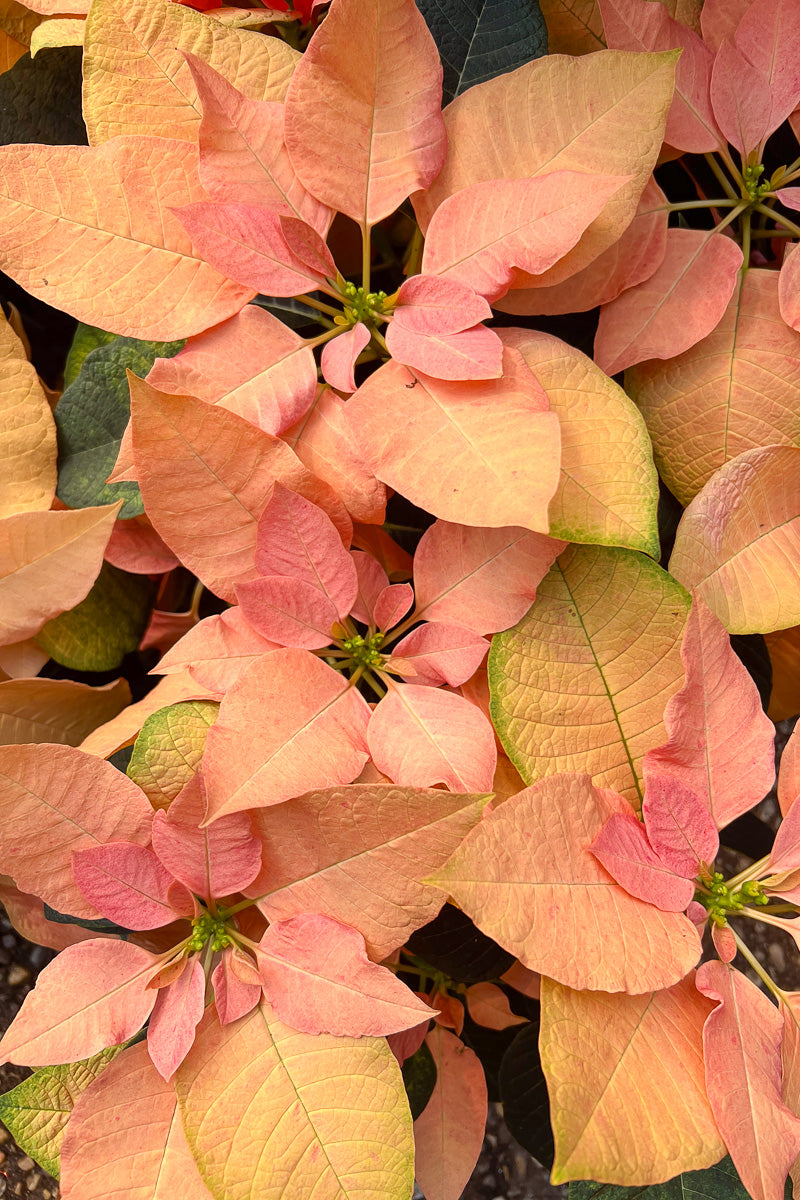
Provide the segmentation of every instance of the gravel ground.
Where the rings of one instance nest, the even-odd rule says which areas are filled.
[[[12,928],[4,912],[0,908],[0,1029],[5,1030],[33,985],[37,974],[53,956],[53,951],[29,943]],[[21,1197],[25,1200],[57,1200],[59,1193],[58,1184],[21,1150],[6,1129],[0,1124],[0,1197]],[[0,1093],[7,1092],[31,1073],[27,1068],[6,1064],[0,1067]]]

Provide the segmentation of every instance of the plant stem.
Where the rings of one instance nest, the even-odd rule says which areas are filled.
[[[742,217],[742,240],[743,270],[746,271],[749,267],[751,248],[751,213],[747,210]]]
[[[296,297],[297,300],[321,312],[334,316],[341,316],[341,309],[337,309],[332,306],[319,301],[305,294]]]
[[[732,878],[725,881],[727,888],[731,891],[735,891],[741,883],[751,879],[757,878],[764,870],[769,862],[771,856],[767,855],[761,859],[753,862],[750,866]]]
[[[362,287],[366,295],[370,290],[371,272],[371,251],[370,228],[365,222],[361,227],[362,237]]]
[[[404,264],[405,273],[409,276],[419,272],[424,244],[424,239],[420,228],[416,224],[414,233],[412,237]]]
[[[729,151],[727,146],[722,146],[718,152],[734,181],[740,188],[744,188],[744,180],[742,174],[734,162]]]
[[[800,227],[783,215],[769,208],[764,204],[760,203],[756,205],[756,211],[767,216],[785,229],[791,231],[794,236],[800,237]]]
[[[712,153],[706,153],[704,156],[709,166],[728,197],[733,200],[738,200],[737,195],[732,185]]]
[[[740,952],[761,980],[778,1000],[783,999],[785,994],[772,979],[739,936],[734,930],[732,930],[738,948]]]
[[[318,346],[322,345],[345,331],[342,326],[336,326],[331,329],[306,342],[306,347],[312,350]]]
[[[734,197],[735,198],[705,200],[707,199],[664,205],[654,211],[662,211],[665,209],[669,212],[675,212],[688,209],[710,208],[717,207],[734,207],[742,201]]]

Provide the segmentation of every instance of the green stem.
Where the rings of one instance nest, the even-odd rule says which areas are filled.
[[[424,240],[421,229],[415,224],[415,230],[409,246],[408,253],[404,265],[405,270],[407,275],[413,275],[418,273],[420,269]]]
[[[746,271],[749,267],[751,248],[751,213],[746,210],[742,217],[742,240],[743,270]]]
[[[219,912],[220,919],[227,921],[228,918],[248,908],[258,904],[262,900],[272,893],[266,893],[258,897],[245,899],[230,907],[226,907]]]
[[[741,172],[734,162],[727,146],[722,146],[718,152],[734,181],[740,188],[744,188],[744,180]]]
[[[800,227],[780,213],[769,208],[764,204],[759,203],[755,206],[757,212],[762,213],[769,217],[787,230],[791,231],[794,236],[800,237]]]
[[[377,670],[367,670],[364,675],[364,680],[372,689],[379,698],[383,698],[386,694],[387,690],[379,681],[378,677]]]
[[[712,153],[706,153],[704,156],[709,166],[728,197],[734,201],[738,200],[737,194],[732,185]]]
[[[319,311],[334,316],[342,316],[342,310],[326,304],[315,299],[305,294],[296,297],[297,300]]]
[[[738,890],[740,884],[751,879],[756,879],[761,875],[768,864],[770,860],[771,855],[767,855],[761,859],[753,862],[750,866],[732,878],[724,882],[729,891],[733,891]]]
[[[652,211],[662,211],[675,212],[688,209],[732,207],[742,202],[739,198],[733,197],[734,198],[723,199],[701,200],[669,204],[662,206]]]
[[[777,999],[780,1000],[785,998],[785,994],[772,979],[734,930],[732,930],[738,949],[757,975]]]
[[[795,234],[791,231],[785,230],[780,231],[764,229],[751,230],[751,239],[794,238]]]
[[[370,293],[371,269],[371,251],[370,228],[366,222],[361,226],[362,240],[362,286],[365,294]]]
[[[324,344],[345,331],[342,326],[337,326],[312,339],[306,341],[306,347],[312,350],[317,347]]]

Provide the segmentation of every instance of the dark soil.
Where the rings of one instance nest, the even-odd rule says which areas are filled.
[[[7,1028],[27,994],[31,989],[39,972],[53,956],[52,951],[28,942],[13,929],[4,913],[0,908],[0,1030]],[[0,1197],[21,1197],[25,1200],[57,1200],[59,1193],[58,1183],[20,1149],[6,1129],[0,1124]],[[6,1093],[31,1073],[28,1068],[6,1064],[0,1067],[0,1093]]]

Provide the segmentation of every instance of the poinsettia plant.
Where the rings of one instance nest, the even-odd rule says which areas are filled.
[[[57,951],[0,1043],[7,1060],[37,1068],[0,1106],[19,1138],[77,1200],[131,1190],[227,1200],[269,1191],[409,1198],[415,1177],[428,1200],[457,1200],[479,1155],[489,1099],[501,1099],[509,1127],[580,1199],[608,1186],[644,1190],[693,1171],[730,1195],[779,1200],[800,1156],[797,987],[772,977],[747,940],[754,923],[798,943],[798,740],[788,741],[777,787],[783,819],[774,842],[730,873],[719,853],[774,783],[773,727],[728,635],[750,635],[758,676],[772,656],[781,717],[800,711],[793,674],[800,624],[796,270],[798,0],[592,0],[580,22],[570,4],[545,0],[552,55],[537,8],[500,1],[454,14],[437,0],[203,3],[34,0],[0,5],[6,85],[33,87],[33,125],[1,146],[0,265],[21,289],[81,321],[53,392],[31,366],[25,322],[9,306],[1,334],[0,507],[0,800],[4,815],[2,903],[21,931]],[[84,146],[62,136],[52,100],[81,56]],[[49,674],[108,671],[101,686]]]

